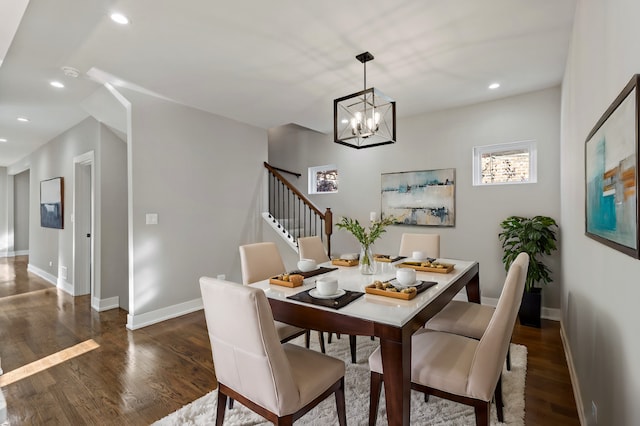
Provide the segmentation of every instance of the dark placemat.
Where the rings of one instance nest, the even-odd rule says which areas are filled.
[[[362,296],[365,293],[360,292],[345,290],[345,295],[339,297],[335,299],[321,299],[312,297],[309,293],[312,289],[287,297],[291,299],[303,302],[336,309],[339,309],[345,306]]]
[[[290,272],[289,274],[297,274],[301,275],[305,278],[307,278],[322,274],[338,269],[338,268],[319,267],[319,268],[312,271],[306,272],[302,272],[298,270]]]
[[[431,281],[421,281],[420,285],[415,286],[418,294],[437,284],[437,282]],[[395,278],[389,281],[392,285],[393,285],[396,280]]]

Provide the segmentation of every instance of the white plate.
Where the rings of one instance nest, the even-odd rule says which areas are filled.
[[[401,288],[416,287],[422,283],[422,281],[420,280],[416,280],[413,284],[405,285],[401,284],[395,277],[388,282],[391,284],[395,287],[397,288]]]
[[[331,295],[321,295],[315,288],[309,291],[309,295],[315,298],[322,299],[334,299],[342,296],[346,294],[346,291],[342,289],[337,289],[339,290],[335,293]]]

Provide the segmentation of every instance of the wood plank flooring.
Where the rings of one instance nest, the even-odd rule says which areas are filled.
[[[125,329],[127,313],[121,309],[98,313],[91,310],[89,296],[72,297],[34,275],[27,273],[27,256],[12,258],[0,258],[0,357],[5,381],[11,378],[11,383],[0,385],[6,399],[9,425],[82,425],[89,424],[112,425],[148,425],[214,389],[216,384],[205,320],[201,311],[135,331]],[[526,425],[579,425],[578,417],[559,333],[559,323],[545,320],[541,329],[516,326],[513,342],[528,345],[529,354],[526,393]],[[31,367],[21,367],[47,358],[47,368],[33,374]],[[100,346],[93,349],[90,339]]]

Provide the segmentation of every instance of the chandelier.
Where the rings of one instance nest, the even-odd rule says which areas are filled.
[[[366,63],[375,58],[369,51],[355,56],[364,66],[364,90],[334,100],[334,142],[340,144],[354,148],[359,149],[395,143],[396,135],[396,108],[395,101],[374,88],[366,88]]]

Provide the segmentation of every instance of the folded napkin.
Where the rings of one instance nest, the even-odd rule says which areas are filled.
[[[315,298],[308,293],[313,289],[305,291],[287,297],[291,299],[303,302],[336,309],[339,309],[345,306],[362,296],[365,293],[347,290],[346,289],[344,295],[334,299],[323,299]]]
[[[298,271],[298,270],[290,272],[290,274],[297,274],[301,275],[305,278],[307,278],[326,273],[337,269],[339,268],[318,267],[320,268],[310,271],[306,272]]]

